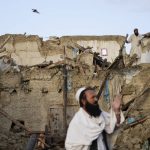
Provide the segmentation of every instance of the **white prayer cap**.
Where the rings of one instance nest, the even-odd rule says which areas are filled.
[[[81,92],[85,90],[87,88],[85,87],[81,87],[83,88],[79,88],[76,93],[75,97],[78,102],[79,102],[79,100]]]

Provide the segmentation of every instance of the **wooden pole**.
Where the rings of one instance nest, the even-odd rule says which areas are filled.
[[[1,114],[6,117],[6,118],[10,120],[16,125],[20,127],[26,131],[29,132],[31,131],[22,124],[20,122],[16,120],[12,117],[6,112],[2,109],[0,107],[0,114]]]
[[[125,40],[122,45],[119,51],[119,56],[117,56],[113,63],[107,68],[107,73],[106,71],[105,77],[103,81],[101,86],[97,95],[98,101],[102,93],[104,86],[105,88],[105,83],[111,71],[111,69],[112,69],[119,65],[120,59],[123,59],[123,55],[122,52],[127,39],[128,35],[126,35]]]
[[[6,112],[2,109],[0,107],[0,114],[1,114],[5,117],[10,120],[14,123],[16,123],[14,124],[20,127],[29,133],[31,133],[31,131],[18,121],[16,120],[12,117]],[[44,142],[40,139],[38,138],[39,141],[43,143],[46,147],[51,147],[49,145]],[[33,143],[35,142],[31,141],[32,142],[28,144],[32,146],[33,146]],[[31,134],[34,135],[34,138],[36,134]],[[31,135],[31,137],[32,137],[32,136]]]
[[[11,36],[10,34],[0,46],[0,49],[2,49],[11,37]]]
[[[49,145],[53,144],[52,143],[51,138],[49,134],[48,127],[48,125],[46,125],[45,128],[45,143]],[[45,150],[48,150],[48,147],[45,147]]]
[[[64,133],[68,132],[67,131],[67,116],[66,118],[67,114],[67,72],[66,65],[64,65],[63,68],[63,75],[64,79],[63,88],[63,93],[64,107],[64,112],[63,110],[64,114],[63,112],[64,127]]]
[[[63,117],[64,127],[64,132],[66,135],[67,129],[67,67],[66,69],[67,65],[65,63],[63,66],[63,80],[64,78],[63,87],[63,96],[64,106],[63,111],[64,109],[63,113]],[[64,45],[64,61],[66,61],[66,48]]]

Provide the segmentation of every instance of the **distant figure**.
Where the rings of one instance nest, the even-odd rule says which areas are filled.
[[[131,57],[136,54],[137,56],[135,57],[139,60],[141,57],[141,45],[142,35],[140,35],[137,28],[134,29],[134,34],[131,35],[127,41],[126,39],[126,43],[131,43],[130,57]]]
[[[32,9],[32,12],[40,14],[38,10],[36,9]]]

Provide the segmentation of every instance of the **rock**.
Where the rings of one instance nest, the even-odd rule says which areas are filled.
[[[135,137],[131,139],[131,143],[136,144],[141,142],[141,140],[142,139],[138,138]]]
[[[3,139],[8,140],[8,136],[3,134],[0,134],[0,139]]]
[[[7,149],[7,145],[9,145],[5,142],[0,142],[0,150],[6,149],[5,150]]]
[[[132,85],[125,85],[122,90],[122,95],[130,95],[135,93],[136,88]]]
[[[9,139],[8,142],[10,144],[15,144],[16,142],[17,141],[13,139]]]
[[[141,148],[140,144],[135,144],[134,147],[135,150],[141,150]]]

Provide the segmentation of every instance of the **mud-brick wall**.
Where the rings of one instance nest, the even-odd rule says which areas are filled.
[[[34,65],[39,64],[45,61],[53,61],[54,63],[63,59],[64,52],[62,47],[57,45],[51,44],[51,41],[43,41],[39,36],[33,35],[29,36],[21,35],[10,35],[11,37],[7,43],[5,44],[4,48],[6,48],[6,51],[2,53],[0,53],[0,56],[7,55],[11,56],[16,62],[19,65],[31,66]],[[3,35],[1,36],[0,37],[0,45],[3,44],[3,43],[8,36],[9,35]]]
[[[85,48],[90,47],[91,47],[93,52],[97,52],[101,54],[99,55],[104,59],[106,58],[108,61],[113,62],[118,55],[119,53],[119,51],[122,45],[124,40],[125,40],[125,38],[124,36],[120,36],[118,35],[114,36],[108,35],[110,36],[66,36],[59,38],[61,39],[61,43],[66,44],[66,45],[72,43],[70,42],[75,43],[76,43]],[[106,49],[107,53],[105,56],[102,54],[102,50],[105,49]]]
[[[60,83],[59,76],[61,75],[56,75],[52,77],[52,75],[57,73],[59,74],[60,73],[56,70],[52,72],[45,71],[44,69],[40,70],[35,70],[24,73],[23,74],[20,78],[21,78],[18,83],[17,82],[18,87],[14,86],[14,82],[13,84],[6,87],[5,87],[5,91],[1,91],[1,97],[0,99],[1,107],[13,117],[18,120],[22,120],[25,121],[25,125],[31,129],[34,130],[44,130],[45,126],[48,122],[48,115],[49,107],[55,105],[62,105],[62,92],[58,94],[59,84]],[[7,74],[5,74],[5,82],[9,82],[10,78],[9,80],[10,75],[8,73],[8,77],[7,79]],[[4,87],[7,84],[3,84],[3,81],[0,82],[2,83]],[[13,78],[10,79],[13,80]]]
[[[11,37],[9,41],[8,41],[4,47],[6,48],[6,51],[0,54],[2,55],[6,54],[7,55],[11,55],[11,57],[15,60],[18,65],[31,65],[40,63],[44,61],[44,57],[41,57],[39,50],[40,50],[42,44],[42,40],[37,36],[29,36],[27,37],[23,35],[11,35]],[[0,37],[0,43],[3,43],[5,38],[7,38],[8,35],[4,35]]]
[[[1,76],[1,85],[6,88],[1,91],[0,100],[0,104],[2,108],[10,115],[17,120],[24,120],[25,126],[29,128],[34,131],[41,131],[45,129],[45,125],[49,126],[51,133],[57,135],[57,134],[62,135],[64,132],[64,119],[63,114],[64,110],[63,89],[63,79],[62,68],[45,69],[43,68],[33,68],[29,70],[25,70],[20,73],[8,73]],[[92,70],[93,68],[84,69],[84,72],[81,72],[79,68],[78,68],[68,70],[68,88],[67,95],[68,93],[67,104],[67,116],[66,116],[68,124],[77,110],[78,110],[79,106],[75,99],[75,93],[78,88],[82,86],[87,86],[91,85],[92,86],[99,85],[99,79],[93,79],[92,76],[93,75]],[[11,122],[1,116],[3,120],[0,122],[0,126],[4,126],[8,131],[11,126]]]
[[[144,38],[142,41],[142,52],[141,59],[141,63],[150,63],[150,38]]]

